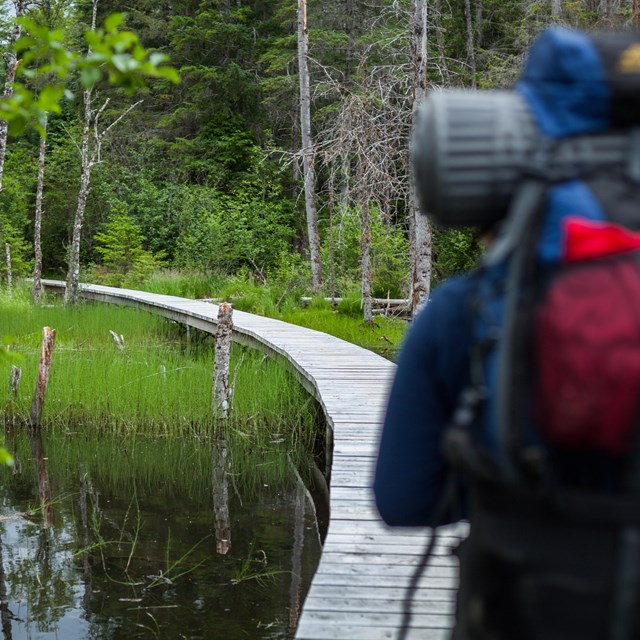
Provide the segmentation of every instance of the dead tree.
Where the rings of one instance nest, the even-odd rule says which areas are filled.
[[[46,144],[47,116],[45,115],[42,125],[43,129],[40,140],[39,151],[37,183],[35,207],[34,226],[34,255],[33,286],[32,292],[34,301],[36,304],[40,302],[42,293],[42,252],[41,235],[43,210],[42,210]]]
[[[410,239],[411,273],[411,290],[410,294],[412,315],[415,316],[428,299],[430,292],[430,286],[432,266],[432,236],[429,222],[425,214],[420,211],[411,170],[409,173],[411,182]],[[413,0],[411,20],[411,32],[410,36],[413,67],[412,110],[412,130],[415,126],[419,107],[426,97],[427,87],[427,7],[426,0]]]
[[[314,163],[314,149],[311,131],[311,105],[310,77],[308,59],[308,33],[306,0],[298,0],[298,57],[300,98],[300,120],[302,148],[301,153],[302,158],[306,216],[312,278],[312,290],[314,294],[320,293],[322,288],[322,268],[316,197],[316,181]]]
[[[6,99],[13,95],[15,78],[19,63],[14,47],[21,34],[21,26],[18,21],[24,14],[30,2],[29,0],[13,0],[15,12],[15,19],[8,44],[5,83],[3,95]],[[8,133],[8,122],[5,120],[0,120],[0,192],[3,187],[3,175],[6,156],[6,152]]]
[[[90,186],[92,170],[101,163],[101,156],[102,144],[112,128],[142,102],[141,100],[130,106],[119,116],[104,129],[100,129],[100,119],[109,102],[109,98],[97,109],[93,109],[93,88],[88,88],[83,93],[84,114],[83,118],[82,141],[79,148],[81,159],[81,173],[80,186],[69,254],[64,302],[73,304],[77,303],[80,266],[80,250],[83,222]],[[95,32],[97,15],[98,0],[93,0],[93,6],[91,30]],[[92,53],[89,47],[88,56]]]

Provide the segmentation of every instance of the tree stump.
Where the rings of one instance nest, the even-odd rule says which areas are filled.
[[[48,327],[44,327],[41,354],[36,385],[32,401],[30,414],[29,425],[31,429],[35,429],[39,428],[49,379],[52,355],[54,347],[56,331]]]

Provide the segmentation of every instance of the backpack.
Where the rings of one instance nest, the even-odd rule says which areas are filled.
[[[628,640],[640,638],[640,291],[640,33],[587,34],[551,28],[535,42],[517,91],[524,97],[545,140],[530,158],[499,235],[480,266],[471,312],[475,339],[471,359],[472,384],[462,393],[459,406],[444,438],[445,455],[471,492],[470,535],[457,551],[461,565],[457,628],[463,640]],[[554,160],[560,155],[575,158],[558,170]],[[611,156],[600,153],[603,147],[618,149]]]

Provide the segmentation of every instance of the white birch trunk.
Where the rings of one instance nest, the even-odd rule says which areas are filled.
[[[77,302],[80,265],[80,247],[84,214],[85,214],[87,198],[89,193],[92,164],[90,157],[90,130],[92,119],[91,103],[92,99],[92,89],[86,89],[83,93],[84,107],[83,128],[81,150],[81,180],[69,254],[64,302],[73,304]],[[98,0],[93,0],[92,26],[90,30],[95,31],[96,25]],[[91,54],[90,47],[87,55]]]
[[[412,175],[410,171],[412,204],[410,215],[410,223],[412,223],[411,244],[411,310],[414,317],[427,301],[430,293],[430,286],[432,266],[432,235],[428,218],[420,210]],[[411,37],[414,75],[413,82],[413,102],[412,125],[415,126],[419,106],[426,97],[427,83],[426,79],[427,61],[427,9],[426,0],[413,0],[412,13],[412,30]]]
[[[305,204],[312,276],[312,289],[314,294],[320,293],[322,288],[322,269],[320,243],[318,227],[318,217],[315,192],[316,184],[314,164],[314,150],[311,132],[311,116],[310,105],[311,101],[309,68],[308,63],[308,36],[306,0],[298,0],[298,53],[300,100],[300,116]]]
[[[8,296],[12,298],[12,270],[11,249],[9,243],[5,243],[6,262],[7,274],[7,288]]]
[[[221,303],[218,308],[217,327],[215,338],[215,357],[213,379],[213,402],[214,414],[225,419],[229,417],[231,392],[229,381],[229,372],[233,325],[232,315],[233,311],[230,303]]]
[[[14,0],[16,20],[14,23],[8,45],[8,58],[7,62],[5,84],[3,93],[4,97],[10,97],[13,93],[13,87],[15,80],[18,64],[18,60],[14,50],[14,46],[21,34],[21,27],[17,20],[24,15],[28,3],[27,0]],[[3,185],[3,175],[6,156],[6,152],[8,133],[8,123],[4,120],[0,120],[0,191],[2,191]]]
[[[40,303],[42,292],[42,251],[41,240],[42,218],[43,213],[42,209],[44,174],[45,164],[46,142],[47,118],[45,114],[43,125],[43,133],[40,140],[37,183],[34,224],[34,254],[35,258],[34,262],[33,281],[33,299],[36,304]]]

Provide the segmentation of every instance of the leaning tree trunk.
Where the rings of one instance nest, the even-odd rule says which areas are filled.
[[[34,254],[35,258],[34,262],[33,281],[33,299],[36,304],[40,302],[42,293],[42,251],[41,240],[43,188],[46,146],[47,116],[42,123],[43,129],[40,140],[37,183],[34,224]]]
[[[424,212],[420,212],[412,171],[410,170],[412,204],[410,214],[411,238],[411,312],[414,317],[429,298],[432,264],[432,236],[429,222]],[[427,33],[427,11],[426,0],[413,0],[412,14],[411,44],[413,63],[413,93],[412,124],[415,128],[419,106],[426,97]]]
[[[10,97],[13,93],[14,89],[13,87],[19,62],[13,47],[21,34],[21,26],[17,20],[24,15],[28,2],[27,0],[14,0],[15,14],[16,19],[13,26],[8,45],[8,57],[6,67],[5,85],[3,94],[5,98]],[[8,122],[4,120],[0,120],[0,192],[3,187],[3,174],[6,155],[6,150],[8,134]]]
[[[298,52],[300,99],[300,119],[306,216],[312,276],[312,289],[314,294],[320,293],[322,288],[322,268],[317,209],[315,192],[316,184],[314,164],[314,150],[311,129],[310,105],[311,101],[309,68],[308,63],[308,37],[306,0],[298,0]]]

